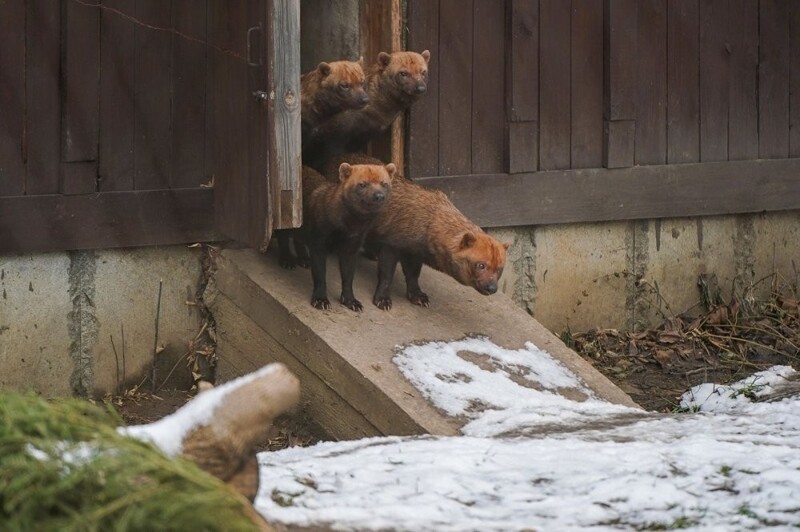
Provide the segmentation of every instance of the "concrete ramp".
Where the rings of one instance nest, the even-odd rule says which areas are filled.
[[[283,362],[301,379],[305,411],[333,438],[348,439],[381,435],[437,434],[456,435],[465,420],[449,417],[434,407],[406,380],[392,361],[398,346],[424,342],[457,340],[472,335],[482,335],[503,348],[520,349],[529,341],[562,363],[601,399],[617,404],[636,406],[629,397],[503,294],[485,297],[438,272],[425,267],[419,283],[431,298],[431,308],[412,306],[404,296],[404,278],[399,270],[393,289],[394,309],[385,313],[370,303],[376,279],[376,264],[361,259],[354,288],[356,296],[366,305],[363,313],[354,313],[337,303],[340,289],[338,268],[332,258],[329,262],[328,283],[333,310],[321,311],[310,306],[311,278],[309,270],[281,270],[274,255],[261,255],[251,250],[223,250],[217,262],[216,288],[208,290],[206,300],[216,320],[220,379],[225,381],[274,361]]]

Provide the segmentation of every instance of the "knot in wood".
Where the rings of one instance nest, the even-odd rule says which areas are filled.
[[[284,99],[286,106],[290,108],[296,106],[297,102],[297,98],[294,92],[290,89],[286,92]]]

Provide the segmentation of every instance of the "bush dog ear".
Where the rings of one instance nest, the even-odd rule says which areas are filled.
[[[396,166],[392,163],[390,163],[385,166],[385,168],[390,178],[391,178],[395,177],[396,173]]]
[[[363,55],[359,57],[358,61],[357,61],[359,65],[363,68],[365,66],[364,61],[364,59]]]
[[[431,55],[429,50],[425,50],[419,54],[423,57],[427,65],[428,62],[429,63]]]
[[[340,181],[344,181],[351,176],[352,172],[352,166],[347,163],[342,163],[339,168],[339,175]]]
[[[391,55],[385,52],[380,52],[378,55],[378,61],[379,65],[382,69],[388,67],[391,61]]]
[[[317,69],[322,76],[325,77],[329,75],[331,71],[331,67],[328,63],[324,62],[320,62],[318,66],[317,65]]]
[[[465,249],[471,247],[476,241],[476,237],[470,231],[464,234],[460,243],[460,249]]]

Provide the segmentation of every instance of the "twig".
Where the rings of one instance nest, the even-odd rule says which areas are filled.
[[[119,390],[120,382],[120,363],[118,354],[113,339],[113,335],[110,335],[110,339],[113,351],[115,356],[116,368],[116,389]]]
[[[158,388],[159,389],[163,388],[168,381],[175,370],[183,359],[190,355],[191,351],[187,349],[187,352],[180,356],[166,376]]]
[[[159,334],[160,314],[163,280],[159,280],[159,287],[155,323],[154,346],[153,350],[152,373],[152,377],[151,382],[153,393],[157,392],[156,379],[157,367],[158,345]]]
[[[732,336],[728,336],[716,335],[705,331],[704,335],[722,340],[729,341],[739,342],[756,346],[762,348],[766,349],[780,355],[787,355],[787,353],[781,351],[766,345],[750,340],[742,338]],[[713,341],[712,344],[716,345]]]
[[[122,348],[122,383],[126,382],[126,360],[125,343],[124,324],[121,324]]]

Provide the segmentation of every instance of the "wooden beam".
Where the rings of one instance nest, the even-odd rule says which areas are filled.
[[[276,229],[299,227],[302,220],[300,106],[300,0],[273,0],[269,5],[267,20],[269,25],[268,61],[269,97],[270,179],[272,184],[274,223]],[[271,230],[267,230],[263,248],[269,239]]]
[[[647,166],[613,169],[588,169],[512,174],[496,174],[417,178],[415,183],[444,190],[463,213],[480,226],[494,227],[716,215],[800,209],[800,159],[788,159]]]
[[[52,195],[0,197],[0,254],[56,250],[89,249],[174,244],[216,240],[220,238],[214,230],[213,190],[200,188],[150,191],[111,192],[86,195]]]

